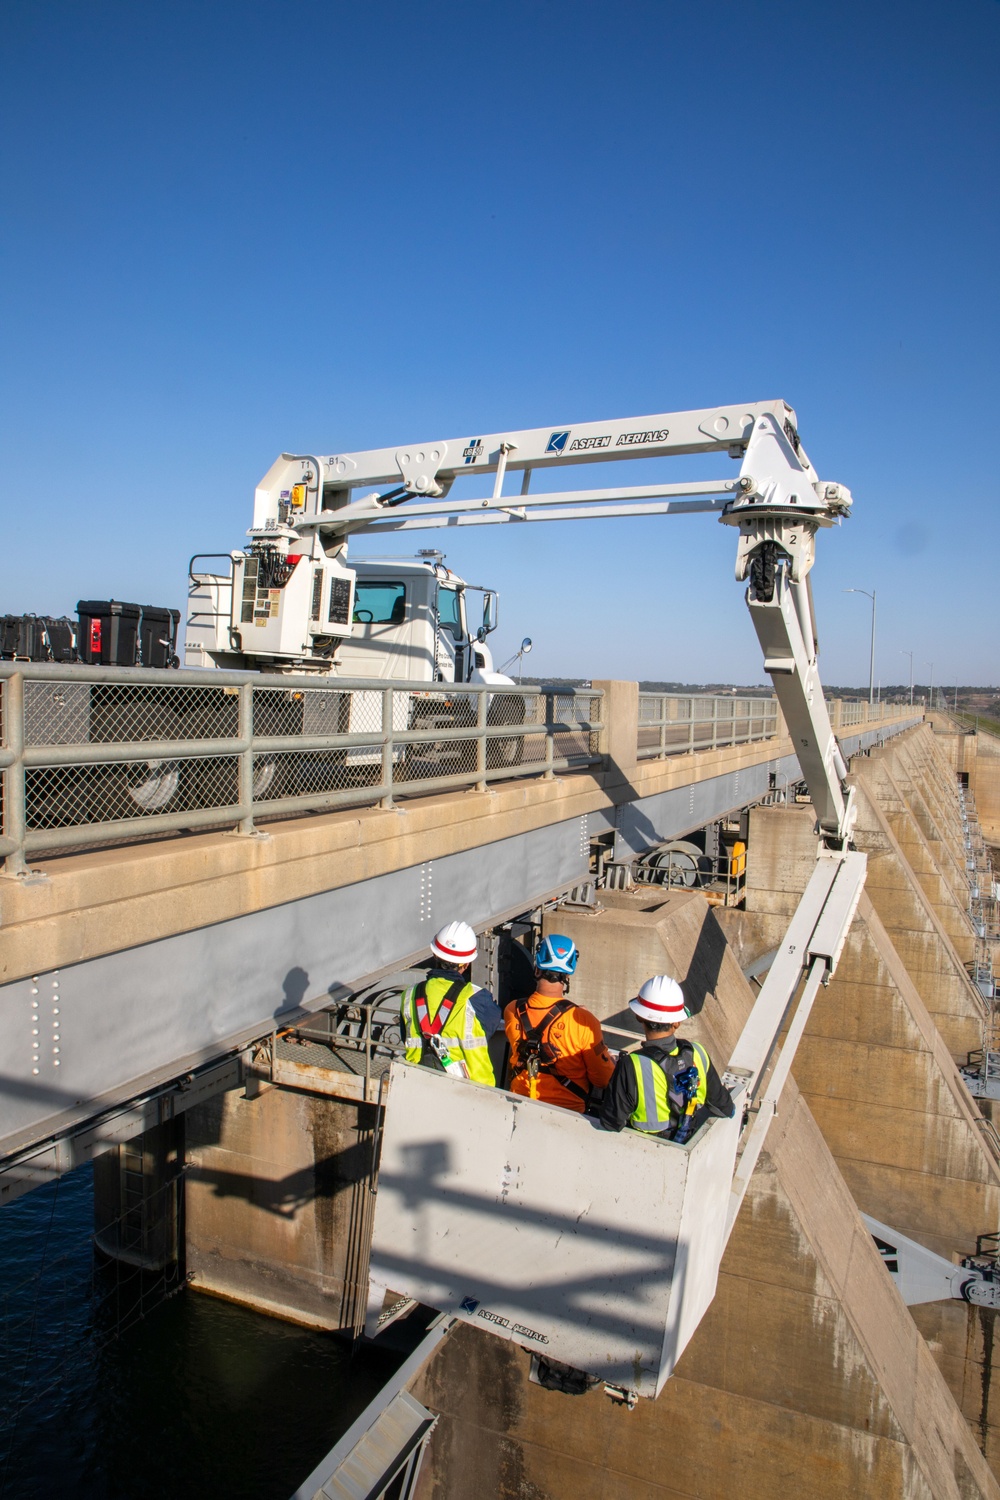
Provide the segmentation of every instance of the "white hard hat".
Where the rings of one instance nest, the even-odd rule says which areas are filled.
[[[681,988],[677,981],[667,975],[656,975],[647,980],[641,987],[637,996],[629,1001],[629,1009],[640,1018],[665,1027],[681,1022],[689,1016]]]
[[[447,964],[463,967],[474,961],[478,951],[478,942],[474,931],[466,922],[454,921],[447,924],[436,933],[430,945],[432,953]]]

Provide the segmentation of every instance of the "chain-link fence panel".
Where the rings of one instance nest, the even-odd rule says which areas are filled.
[[[224,810],[238,804],[238,758],[221,756],[201,759],[151,760],[49,767],[28,767],[25,771],[25,797],[26,827],[32,831],[146,818],[158,814],[217,808]]]
[[[149,823],[149,837],[190,827],[242,822],[246,828],[251,810],[280,817],[294,801],[307,810],[331,796],[349,805],[375,803],[392,789],[413,795],[437,782],[463,785],[500,776],[586,762],[597,753],[597,732],[591,726],[601,699],[571,691],[476,690],[460,685],[314,683],[279,678],[215,684],[180,673],[180,680],[91,679],[24,676],[25,746],[37,762],[51,749],[64,761],[79,750],[80,763],[24,766],[25,826],[30,834],[74,829],[71,847],[82,847],[81,831],[93,829],[93,843],[128,839],[119,825]],[[192,754],[192,741],[240,741],[244,708],[251,720],[250,797],[241,806],[239,789],[246,762],[235,744],[228,754]],[[100,746],[143,746],[127,760],[110,760]],[[9,694],[19,703],[19,692],[0,679],[0,711],[10,717]]]
[[[773,699],[746,697],[742,698],[640,694],[638,708],[638,749],[640,757],[677,754],[695,750],[738,744],[771,737],[777,733],[777,706]]]
[[[453,731],[476,730],[480,695],[448,687],[441,690],[395,695],[394,717],[402,717],[400,700],[404,701],[408,728],[420,736],[419,742],[407,744],[401,767],[394,773],[397,780],[412,782],[475,772],[477,764],[476,739],[457,737]]]
[[[25,681],[25,744],[31,746],[125,743],[231,738],[237,737],[239,724],[238,688],[150,683]]]
[[[268,803],[291,797],[309,798],[332,792],[345,792],[354,789],[369,789],[381,780],[382,768],[381,746],[375,745],[365,750],[351,751],[339,750],[325,751],[303,750],[258,753],[253,756],[253,798],[256,805],[265,808]]]

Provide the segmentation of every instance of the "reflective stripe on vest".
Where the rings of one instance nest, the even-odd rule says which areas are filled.
[[[470,1078],[479,1083],[495,1085],[495,1078],[488,1050],[488,1040],[469,1000],[478,988],[467,982],[457,996],[451,1009],[438,1033],[450,1056],[465,1063]],[[405,992],[401,1004],[401,1016],[404,1024],[405,1060],[409,1063],[420,1064],[424,1051],[424,1033],[420,1024],[420,1011],[426,1016],[432,1027],[446,995],[455,981],[444,977],[433,977]]]
[[[636,1076],[638,1091],[637,1106],[628,1123],[632,1128],[649,1133],[663,1134],[674,1129],[679,1122],[676,1111],[672,1119],[669,1092],[670,1080],[666,1071],[654,1058],[641,1051],[629,1054]],[[698,1071],[699,1081],[694,1100],[696,1109],[705,1103],[707,1095],[708,1056],[698,1043],[687,1042],[692,1051],[692,1062]],[[670,1058],[681,1061],[681,1049],[679,1045]]]

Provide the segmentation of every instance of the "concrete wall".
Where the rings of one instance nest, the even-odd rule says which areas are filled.
[[[955,856],[962,848],[952,768],[936,735],[924,727],[851,766],[859,803],[857,842],[870,858],[866,892],[836,977],[815,1006],[795,1064],[795,1077],[854,1199],[861,1208],[949,1258],[975,1251],[977,1235],[1000,1228],[1000,1163],[979,1111],[952,1062],[982,1042],[984,1009],[959,955],[968,925]],[[722,924],[751,957],[767,949],[780,933],[796,890],[804,888],[814,849],[809,813],[761,809],[751,819],[747,914],[726,913]],[[991,1382],[997,1315],[954,1302],[912,1308],[911,1314],[994,1469],[1000,1461],[1000,1407]]]
[[[940,753],[946,757],[954,770],[967,776],[970,789],[976,797],[977,808],[986,840],[1000,846],[1000,739],[994,733],[958,727],[955,720],[948,714],[937,712],[928,716]]]
[[[367,1251],[373,1202],[368,1187],[372,1164],[374,1107],[263,1085],[254,1099],[230,1092],[190,1111],[187,1117],[186,1229],[188,1274],[194,1287],[302,1324],[350,1332],[363,1325],[367,1290]]]

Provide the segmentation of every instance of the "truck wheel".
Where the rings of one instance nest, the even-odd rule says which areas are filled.
[[[144,766],[129,766],[127,785],[129,798],[144,814],[164,812],[176,796],[181,780],[181,767],[178,761],[147,761]]]
[[[522,764],[524,753],[524,741],[521,735],[510,737],[488,737],[487,743],[486,769],[516,766]],[[487,725],[523,725],[525,718],[525,700],[522,696],[498,695],[491,700],[487,715]]]

